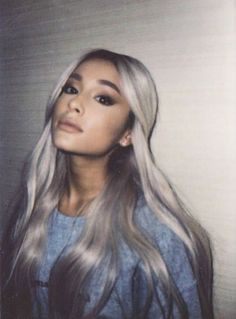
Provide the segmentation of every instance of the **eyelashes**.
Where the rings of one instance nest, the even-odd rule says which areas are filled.
[[[77,94],[79,91],[71,85],[67,84],[62,88],[62,92],[68,94]]]
[[[99,95],[95,97],[95,100],[101,104],[105,105],[106,106],[113,106],[111,105],[115,104],[115,102],[110,96],[104,95]]]
[[[99,103],[106,106],[111,106],[115,104],[115,101],[111,96],[103,94],[99,94],[94,97],[95,100]],[[73,95],[75,95],[79,93],[79,90],[74,87],[73,85],[69,84],[65,84],[62,89],[62,93]]]

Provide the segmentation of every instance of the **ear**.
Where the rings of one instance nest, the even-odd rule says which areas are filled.
[[[119,145],[122,147],[126,147],[132,144],[132,141],[131,130],[129,129],[125,131],[122,136],[120,140],[119,141]]]

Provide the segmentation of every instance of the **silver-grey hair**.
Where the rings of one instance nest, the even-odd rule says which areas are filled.
[[[46,242],[47,222],[50,215],[57,206],[66,184],[67,174],[67,155],[54,147],[51,134],[51,122],[54,106],[69,75],[83,62],[95,59],[107,60],[115,66],[121,78],[122,90],[128,101],[131,111],[129,124],[132,129],[132,145],[122,150],[115,151],[109,162],[109,179],[104,189],[89,205],[86,226],[81,237],[55,265],[50,276],[49,297],[50,318],[64,318],[60,311],[62,302],[66,310],[66,319],[84,318],[84,303],[75,302],[82,291],[86,291],[92,279],[93,275],[105,260],[109,268],[102,295],[98,303],[87,318],[94,318],[106,302],[118,275],[118,246],[120,233],[129,246],[136,251],[143,263],[149,292],[143,312],[139,318],[145,318],[150,301],[154,295],[153,273],[159,278],[166,296],[170,296],[167,301],[176,303],[182,318],[188,318],[183,301],[172,280],[165,262],[159,251],[143,233],[135,223],[133,217],[138,195],[143,192],[146,203],[159,219],[171,229],[184,243],[197,282],[203,318],[213,318],[212,303],[212,264],[209,240],[204,230],[189,214],[168,180],[156,165],[151,151],[150,142],[158,110],[158,99],[155,84],[149,72],[141,62],[129,56],[102,49],[97,49],[87,53],[69,67],[61,77],[49,100],[46,112],[45,126],[41,136],[26,164],[24,171],[22,191],[20,198],[21,205],[16,205],[13,217],[14,223],[5,245],[9,253],[4,264],[6,276],[3,297],[3,308],[11,314],[7,318],[17,318],[21,319],[32,318],[32,301],[35,295],[31,284],[41,260]],[[172,318],[171,314],[164,314],[168,318]],[[104,225],[104,214],[107,221]],[[62,279],[66,276],[66,281]]]

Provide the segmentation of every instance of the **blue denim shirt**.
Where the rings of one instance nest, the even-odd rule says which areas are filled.
[[[135,211],[135,219],[141,230],[148,235],[159,248],[172,277],[188,308],[189,318],[194,319],[202,319],[201,313],[196,285],[183,243],[167,226],[161,223],[147,206],[144,200],[140,200]],[[37,280],[35,310],[35,317],[42,319],[49,319],[48,314],[48,289],[47,284],[51,269],[58,257],[64,249],[74,243],[80,234],[86,221],[85,217],[72,217],[64,215],[56,209],[51,215],[48,227],[48,240],[45,254],[42,262]],[[127,318],[132,319],[132,287],[135,272],[137,284],[137,295],[140,302],[144,300],[147,291],[142,269],[142,265],[137,254],[128,247],[124,241],[120,245],[119,249],[120,253],[120,259],[119,263],[120,269],[117,281],[108,301],[100,313],[98,318],[123,319]],[[106,275],[101,268],[95,281],[92,283],[88,298],[86,309],[92,309],[101,293],[102,282]],[[153,300],[148,315],[148,319],[159,319],[163,318],[159,304]],[[159,288],[157,279],[155,289],[164,310],[167,311],[164,296]],[[177,308],[174,305],[174,319],[180,318]]]

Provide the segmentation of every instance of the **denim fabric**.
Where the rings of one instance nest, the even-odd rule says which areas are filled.
[[[201,313],[196,285],[188,259],[184,245],[174,233],[166,226],[161,223],[147,206],[144,200],[139,200],[135,213],[135,221],[140,229],[159,249],[167,265],[172,278],[188,308],[189,318],[194,319],[201,319]],[[104,319],[134,319],[134,301],[137,314],[145,299],[147,292],[145,279],[142,262],[140,262],[138,255],[128,247],[124,241],[121,240],[119,250],[119,275],[114,288],[108,301],[97,318]],[[59,257],[69,246],[73,244],[80,235],[86,221],[85,217],[69,217],[55,210],[51,215],[48,227],[48,240],[45,254],[40,269],[37,280],[37,296],[35,304],[35,317],[42,319],[49,319],[48,314],[48,289],[47,284],[51,268]],[[96,303],[101,293],[101,288],[108,271],[106,267],[102,267],[92,281],[86,306],[86,310],[92,309]],[[160,302],[152,301],[147,319],[159,319],[163,318],[162,312],[167,313],[167,308],[164,296],[159,286],[158,277],[156,280],[156,295]],[[174,319],[180,318],[177,308],[174,305]]]

